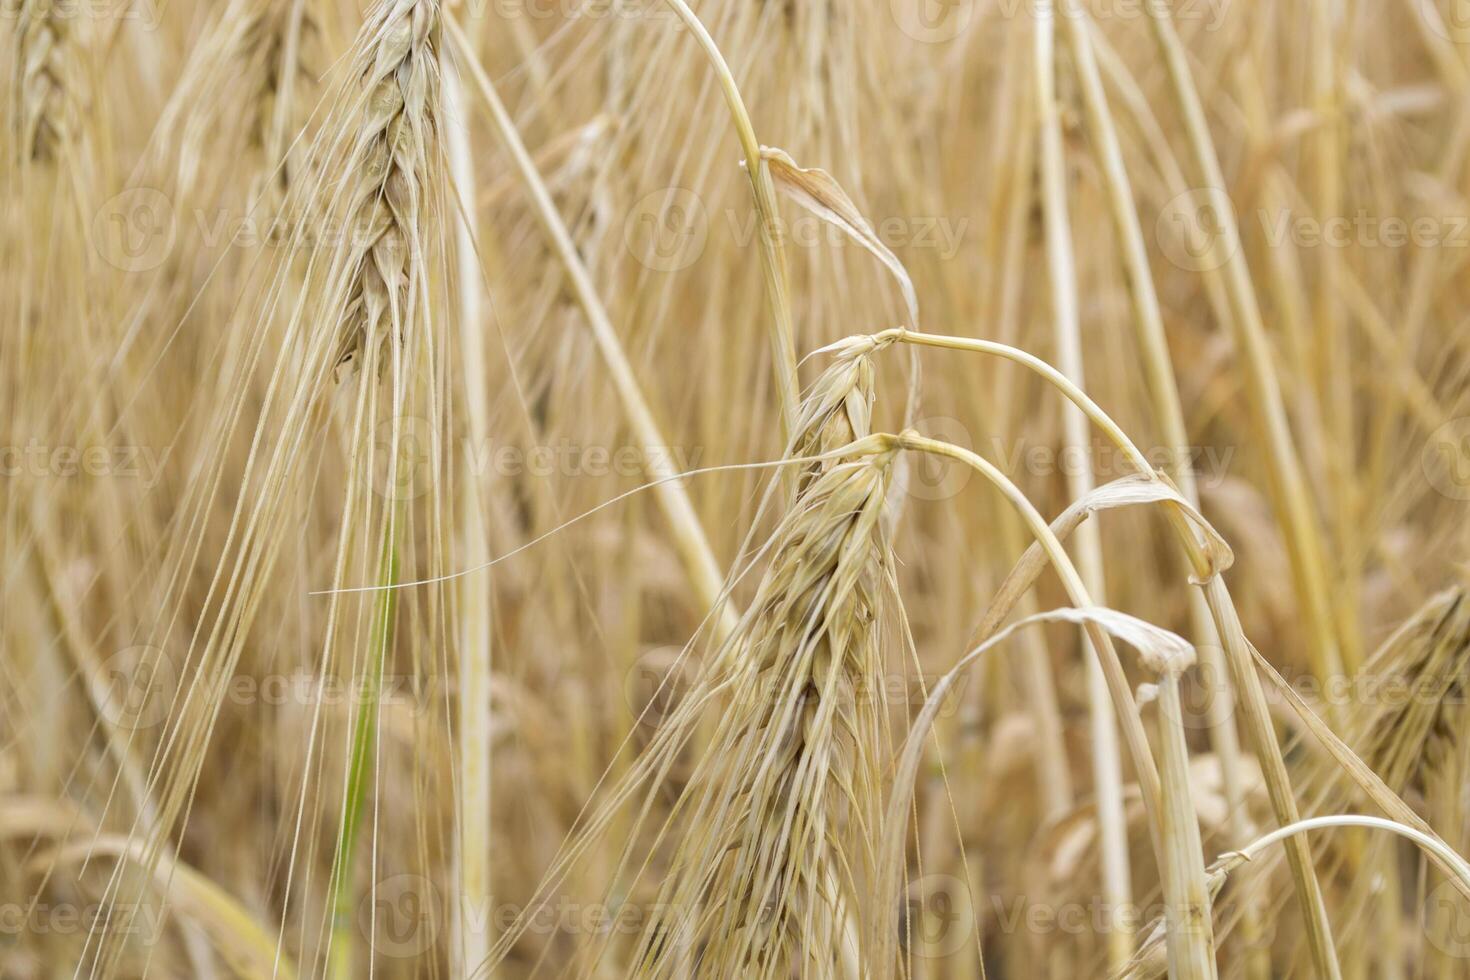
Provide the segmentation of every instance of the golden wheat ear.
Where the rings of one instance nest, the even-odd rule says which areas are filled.
[[[75,126],[75,106],[71,94],[67,60],[72,41],[68,17],[53,0],[22,0],[15,12],[15,47],[16,77],[13,90],[18,126],[16,149],[23,157],[42,162],[54,160]]]
[[[867,435],[873,395],[869,350],[844,351],[813,385],[799,410],[792,458],[832,450],[835,456],[805,466],[793,506],[774,534],[772,557],[753,604],[734,639],[728,675],[712,675],[713,687],[731,692],[719,700],[718,729],[687,793],[685,826],[660,903],[661,913],[645,936],[638,976],[684,977],[695,963],[701,977],[843,977],[861,961],[859,919],[869,900],[863,887],[873,880],[874,836],[881,820],[882,788],[888,764],[881,634],[889,615],[893,555],[882,526],[892,454],[844,459],[840,450]]]

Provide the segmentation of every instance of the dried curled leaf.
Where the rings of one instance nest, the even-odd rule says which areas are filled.
[[[1154,475],[1139,473],[1117,480],[1096,488],[1071,506],[1059,520],[1068,519],[1075,513],[1084,519],[1100,511],[1128,506],[1167,502],[1177,505],[1201,534],[1203,548],[1211,570],[1205,579],[1191,579],[1196,584],[1202,584],[1229,569],[1234,563],[1233,551],[1224,539],[1204,517],[1199,510],[1170,485]]]
[[[1233,565],[1234,555],[1228,544],[1198,510],[1173,488],[1151,474],[1137,473],[1097,487],[1076,501],[1051,522],[1050,529],[1059,540],[1065,540],[1087,519],[1097,512],[1127,506],[1165,502],[1176,504],[1201,533],[1203,550],[1210,565],[1210,577],[1220,574]],[[997,593],[980,627],[980,635],[987,635],[997,627],[1018,597],[1032,585],[1048,559],[1039,543],[1033,543],[1017,562]]]
[[[776,188],[808,211],[838,228],[880,260],[896,278],[902,291],[911,321],[910,328],[917,329],[919,321],[917,295],[911,278],[901,262],[876,234],[838,182],[823,170],[802,168],[784,151],[778,148],[762,147],[762,159]]]

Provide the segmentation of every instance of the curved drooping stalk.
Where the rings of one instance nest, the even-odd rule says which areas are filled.
[[[1231,671],[1233,683],[1262,767],[1267,792],[1279,824],[1287,825],[1300,819],[1284,760],[1272,724],[1261,683],[1253,667],[1251,650],[1223,577],[1213,573],[1210,559],[1183,512],[1176,506],[1165,509],[1203,589]],[[1092,422],[1117,446],[1140,473],[1160,479],[1141,452],[1117,424],[1096,403],[1053,366],[1030,354],[1004,344],[983,340],[922,334],[898,328],[873,335],[878,344],[890,339],[927,346],[998,356],[1022,365],[1043,377],[1089,416]],[[1294,838],[1287,844],[1291,869],[1305,918],[1323,932],[1314,946],[1319,956],[1319,968],[1326,976],[1337,976],[1324,903],[1306,842]]]
[[[1134,194],[1092,43],[1091,18],[1079,0],[1061,0],[1062,14],[1089,133],[1100,166],[1129,287],[1135,335],[1139,343],[1151,404],[1169,452],[1167,471],[1185,498],[1197,508],[1200,504],[1196,477],[1188,451],[1189,439],[1145,239],[1134,202]],[[1221,763],[1222,783],[1229,811],[1230,832],[1236,843],[1246,840],[1252,829],[1244,801],[1239,739],[1231,706],[1235,696],[1221,661],[1218,636],[1202,593],[1190,589],[1190,611],[1205,691],[1207,719],[1212,745]],[[1260,932],[1258,903],[1246,896],[1242,922],[1253,977],[1265,978],[1270,970],[1268,951],[1257,942]]]
[[[1232,867],[1255,858],[1268,847],[1312,830],[1336,827],[1354,827],[1383,830],[1396,834],[1414,843],[1452,871],[1466,888],[1470,888],[1470,862],[1439,839],[1411,826],[1384,818],[1352,814],[1322,816],[1304,819],[1272,831],[1252,842],[1242,849],[1222,857],[1219,870],[1225,873]]]
[[[1203,853],[1189,786],[1177,674],[1165,672],[1159,683],[1164,764],[1162,777],[1150,751],[1138,708],[1110,635],[1094,620],[1082,624],[1099,661],[1136,770],[1155,850],[1163,875],[1170,921],[1170,957],[1179,976],[1201,980],[1213,977],[1213,941],[1209,926],[1209,897],[1205,887]],[[1075,607],[1083,610],[1095,606],[1078,571],[1046,521],[1014,483],[990,462],[969,450],[909,432],[890,438],[898,448],[942,455],[970,466],[997,488],[1015,508],[1052,563]]]
[[[667,0],[670,7],[694,36],[716,74],[742,148],[745,169],[751,184],[753,200],[760,224],[760,243],[764,278],[772,316],[770,343],[783,424],[783,438],[789,440],[795,431],[797,411],[800,400],[793,318],[790,305],[788,272],[778,222],[774,186],[742,97],[727,62],[702,23],[683,0]]]

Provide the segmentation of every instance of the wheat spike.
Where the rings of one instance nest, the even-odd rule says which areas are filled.
[[[1453,754],[1456,737],[1464,727],[1463,708],[1466,685],[1470,678],[1470,606],[1461,587],[1435,595],[1381,646],[1366,664],[1362,675],[1371,686],[1367,712],[1359,712],[1356,742],[1363,759],[1399,794],[1410,788],[1422,789],[1430,771]]]
[[[52,0],[23,0],[19,8],[16,29],[16,69],[18,76],[14,90],[18,102],[17,115],[21,129],[16,145],[24,156],[40,161],[53,161],[72,126],[72,105],[67,89],[66,52],[70,41],[68,24]]]
[[[669,912],[647,936],[640,976],[687,976],[692,957],[701,977],[837,977],[857,953],[851,923],[871,864],[871,840],[880,813],[884,722],[879,634],[891,557],[881,521],[889,480],[888,456],[849,461],[839,458],[808,465],[791,512],[778,529],[773,560],[735,643],[729,683],[734,693],[692,792],[697,796],[667,895]],[[867,434],[873,394],[868,351],[845,351],[815,385],[801,407],[792,451],[804,453],[842,446]]]
[[[357,357],[368,343],[384,344],[388,339],[388,327],[409,301],[409,286],[422,272],[423,257],[419,247],[425,197],[423,179],[428,167],[428,149],[435,134],[438,79],[439,4],[434,0],[390,0],[376,9],[369,29],[376,41],[360,71],[365,94],[360,132],[349,156],[347,173],[363,175],[349,210],[350,245],[355,274],[336,362],[339,366]]]

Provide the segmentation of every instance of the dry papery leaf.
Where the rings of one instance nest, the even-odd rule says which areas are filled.
[[[784,151],[778,148],[762,147],[762,159],[777,189],[808,211],[838,228],[880,260],[896,278],[904,297],[913,329],[919,329],[918,299],[911,277],[894,253],[881,241],[844,190],[830,174],[818,168],[802,168]]]
[[[1218,575],[1230,567],[1234,559],[1230,547],[1198,510],[1173,488],[1151,474],[1130,475],[1095,488],[1091,492],[1075,501],[1050,524],[1051,529],[1059,541],[1064,541],[1089,517],[1101,511],[1126,506],[1167,502],[1177,505],[1199,531],[1212,575]],[[978,630],[978,635],[987,635],[995,629],[1022,595],[1032,586],[1048,559],[1039,543],[1032,543],[1016,563],[996,594]]]
[[[906,267],[881,240],[839,183],[825,171],[815,168],[801,168],[784,150],[762,146],[762,161],[778,190],[805,209],[841,230],[882,262],[895,278],[903,295],[912,329],[919,330],[919,310],[916,290]],[[909,498],[908,485],[911,477],[909,458],[905,455],[896,459],[892,475],[894,490],[889,496],[884,518],[890,534],[898,526]],[[903,425],[908,427],[918,415],[921,381],[919,354],[912,348],[908,351],[909,375]],[[842,340],[830,349],[841,349],[844,356],[850,353]]]

